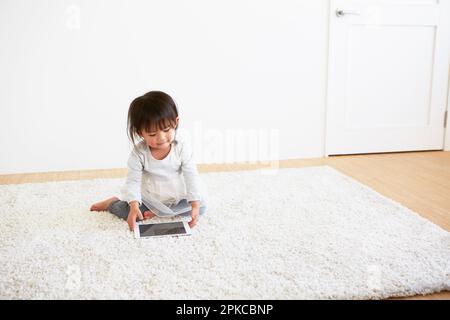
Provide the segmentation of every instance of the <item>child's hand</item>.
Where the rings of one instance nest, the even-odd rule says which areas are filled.
[[[136,218],[140,217],[139,218],[139,220],[143,220],[143,217],[141,212],[139,208],[137,207],[131,206],[130,209],[127,220],[128,226],[129,224],[130,231],[133,231],[136,223]]]
[[[192,220],[188,223],[190,228],[193,228],[196,224],[198,220],[199,216],[199,207],[192,206],[191,216]]]

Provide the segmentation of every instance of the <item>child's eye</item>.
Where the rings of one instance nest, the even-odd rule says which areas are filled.
[[[148,136],[152,137],[156,136],[156,133],[148,133],[147,132]],[[168,127],[162,130],[165,132],[168,132],[171,128],[172,127]]]

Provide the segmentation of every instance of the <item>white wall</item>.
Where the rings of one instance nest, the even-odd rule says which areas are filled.
[[[128,1],[1,0],[0,8],[0,174],[13,173],[125,167],[129,149],[126,131],[127,110],[132,99],[150,90],[162,90],[173,96],[180,108],[182,127],[194,136],[198,163],[247,160],[252,157],[244,155],[236,156],[224,147],[235,129],[258,133],[257,140],[272,152],[266,157],[262,150],[257,157],[285,159],[323,156],[325,107],[328,18],[328,0],[230,0],[226,1],[200,0]],[[271,134],[273,143],[266,145]]]

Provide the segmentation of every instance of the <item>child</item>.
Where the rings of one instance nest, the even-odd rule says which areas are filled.
[[[117,197],[112,197],[92,205],[90,211],[108,211],[121,218],[127,220],[130,230],[134,230],[136,219],[141,220],[156,216],[167,217],[176,215],[191,216],[190,227],[194,227],[198,221],[199,215],[204,213],[206,209],[204,196],[200,189],[200,180],[189,142],[177,133],[179,120],[177,108],[172,98],[166,93],[159,91],[151,91],[133,100],[128,111],[128,135],[134,146],[127,163],[128,171],[126,180],[121,199]],[[140,140],[136,146],[136,137]]]

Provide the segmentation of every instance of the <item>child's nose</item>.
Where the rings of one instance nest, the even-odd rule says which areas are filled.
[[[164,131],[163,133],[162,131],[158,133],[157,138],[158,136],[158,141],[163,141],[165,140],[165,136]]]

